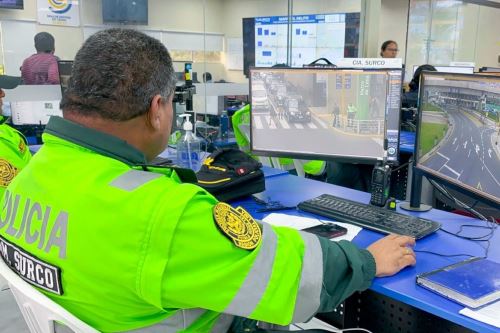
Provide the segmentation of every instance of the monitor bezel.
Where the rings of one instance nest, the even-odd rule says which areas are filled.
[[[415,140],[414,151],[415,168],[425,177],[436,181],[467,196],[468,196],[489,205],[500,205],[500,198],[496,198],[483,192],[479,192],[472,187],[465,184],[460,184],[452,179],[443,175],[439,175],[428,170],[429,169],[419,163],[420,157],[418,153],[419,143],[421,133],[422,115],[422,105],[421,101],[423,100],[424,89],[423,89],[426,77],[440,77],[444,76],[459,77],[470,80],[476,78],[500,78],[500,74],[495,76],[491,75],[484,75],[476,73],[472,74],[448,73],[444,72],[422,71],[419,90],[418,115],[417,128]]]
[[[470,75],[474,74],[475,67],[473,66],[458,66],[440,65],[433,65],[431,66],[435,67],[437,72],[442,73],[459,74],[466,75]],[[451,68],[455,68],[466,69],[470,71],[470,73],[460,73],[448,71],[440,71],[436,69],[440,68],[444,68],[443,67]],[[414,75],[416,71],[417,68],[421,66],[422,65],[413,65],[413,71],[412,75]]]
[[[279,157],[310,160],[319,160],[352,163],[369,164],[373,165],[383,160],[383,156],[379,158],[365,157],[357,156],[333,155],[315,154],[292,152],[288,152],[254,149],[253,140],[253,125],[252,108],[250,111],[250,149],[251,153],[259,156],[272,157]],[[250,66],[249,71],[249,100],[251,105],[252,97],[252,87],[251,89],[252,81],[251,75],[253,70],[270,71],[288,71],[292,70],[313,71],[315,72],[320,71],[347,71],[349,70],[374,72],[379,71],[401,71],[401,86],[400,90],[401,96],[399,100],[399,110],[401,109],[402,97],[402,90],[404,75],[404,68],[362,68],[348,67],[326,68],[312,68],[296,67],[284,68],[258,67]],[[387,160],[386,163],[395,166],[399,165],[401,151],[399,146],[401,138],[400,139],[401,131],[400,127],[401,119],[401,112],[397,114],[399,127],[398,130],[398,146],[396,158],[395,160]],[[384,146],[387,139],[387,119],[384,120]]]

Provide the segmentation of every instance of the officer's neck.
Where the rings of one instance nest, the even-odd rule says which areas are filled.
[[[148,160],[154,158],[157,154],[157,152],[152,152],[151,149],[154,145],[151,144],[151,129],[143,115],[126,121],[115,121],[93,116],[86,116],[71,114],[64,114],[64,118],[84,126],[119,138],[125,141],[143,153]]]

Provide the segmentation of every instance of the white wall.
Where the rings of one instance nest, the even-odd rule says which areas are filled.
[[[206,0],[207,6],[205,12],[203,6],[203,0],[185,0],[181,1],[171,0],[149,0],[149,26],[132,26],[141,29],[147,29],[170,30],[201,33],[206,32],[221,32],[221,20],[218,19],[218,15],[221,11],[221,0]],[[82,5],[80,9],[81,27],[63,27],[48,25],[41,25],[37,23],[36,1],[25,1],[25,8],[21,10],[0,10],[0,21],[23,21],[34,26],[33,32],[47,31],[55,37],[56,43],[56,55],[63,59],[73,59],[84,40],[83,30],[88,27],[102,26],[101,0],[91,0],[79,1]],[[0,49],[0,59],[4,60],[4,51],[6,56],[19,58],[21,62],[26,56],[35,52],[33,40],[33,35],[26,41],[22,41],[23,49]],[[10,34],[11,38],[16,38],[19,33],[16,29],[9,29],[13,24],[7,24],[3,31],[3,42]],[[16,71],[10,66],[9,75],[21,75]],[[175,49],[175,45],[167,45],[168,48]],[[222,72],[222,66],[220,65],[218,71]],[[22,36],[25,40],[27,36]]]
[[[206,8],[203,7],[204,0],[149,0],[149,25],[143,28],[194,32],[201,33],[205,31],[222,33],[226,37],[241,37],[242,17],[286,15],[288,7],[286,0],[206,0]],[[399,56],[405,58],[405,43],[407,28],[408,0],[294,0],[294,14],[328,13],[337,12],[360,12],[363,6],[366,8],[364,55],[377,57],[381,43],[389,38],[398,41],[400,51]],[[456,60],[467,60],[473,57],[478,65],[499,66],[497,59],[500,54],[500,22],[500,10],[471,5],[463,12],[464,20],[471,29],[463,29],[461,40],[461,46],[457,47]],[[25,10],[0,10],[0,20],[22,20],[34,25],[35,32],[48,31],[56,37],[56,54],[63,59],[72,59],[83,42],[83,26],[102,26],[101,0],[89,0],[81,1],[81,27],[75,28],[40,25],[36,23],[36,1],[25,1]],[[240,71],[227,71],[222,64],[206,64],[195,63],[194,70],[199,72],[210,71],[215,79],[223,78],[230,81],[241,82],[246,80]],[[26,42],[29,47],[29,52],[35,52],[32,39]],[[3,58],[3,52],[12,55],[13,50],[3,49],[0,53],[0,62]],[[18,32],[5,30],[3,34],[14,34],[17,39]],[[20,58],[24,58],[27,52],[16,54]],[[183,64],[175,64],[179,71]],[[175,45],[166,45],[171,49],[175,49]],[[472,29],[477,24],[479,28]],[[20,73],[8,73],[15,75]],[[2,36],[4,41],[6,36]]]
[[[378,45],[377,56],[378,56],[382,43],[387,40],[395,40],[398,44],[399,52],[398,57],[405,59],[406,49],[407,19],[409,3],[408,0],[381,0],[381,7],[379,25]]]

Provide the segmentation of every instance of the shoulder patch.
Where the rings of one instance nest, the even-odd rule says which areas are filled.
[[[16,167],[15,167],[8,161],[4,159],[0,159],[0,186],[5,187],[7,187],[19,171]]]
[[[252,250],[256,248],[260,242],[262,238],[261,230],[258,224],[248,212],[241,207],[237,207],[236,209],[225,203],[220,202],[213,207],[213,214],[215,222],[220,231],[234,243],[238,247],[243,249]]]
[[[24,153],[26,150],[26,145],[23,139],[21,138],[19,143],[18,148],[21,153]]]

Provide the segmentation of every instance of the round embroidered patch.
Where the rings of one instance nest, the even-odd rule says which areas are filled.
[[[241,207],[237,207],[236,209],[225,203],[220,202],[214,206],[213,211],[214,219],[218,227],[226,237],[233,241],[236,246],[243,249],[252,250],[256,248],[262,239],[262,235],[260,227],[250,214]]]
[[[4,159],[0,159],[0,186],[7,187],[15,176],[17,175],[18,171],[18,169],[16,168],[6,160]]]

